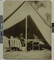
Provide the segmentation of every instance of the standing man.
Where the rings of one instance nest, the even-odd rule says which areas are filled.
[[[22,49],[22,47],[20,39],[16,37],[15,40],[15,50],[21,51]]]
[[[14,45],[15,45],[13,36],[11,36],[10,39],[10,45],[12,51],[14,47]]]

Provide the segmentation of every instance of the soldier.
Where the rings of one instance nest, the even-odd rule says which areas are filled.
[[[10,46],[12,51],[14,47],[15,42],[14,44],[14,39],[12,35],[10,38]]]
[[[15,40],[15,50],[21,51],[22,47],[20,39],[16,37]]]

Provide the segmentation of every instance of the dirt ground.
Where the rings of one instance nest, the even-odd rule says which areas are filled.
[[[24,58],[28,59],[26,58],[30,58],[34,59],[32,58],[36,59],[34,58],[39,59],[51,59],[51,51],[46,49],[44,50],[33,50],[26,52],[28,51],[13,51],[5,52],[4,50],[4,56],[5,60],[6,58],[10,59],[14,59],[15,57],[15,59],[20,58],[18,59]]]

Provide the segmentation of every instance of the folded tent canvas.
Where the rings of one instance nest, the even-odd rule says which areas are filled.
[[[9,38],[7,40],[11,38],[9,37],[13,36],[15,39],[15,37],[19,37],[22,32],[24,35],[25,42],[26,46],[26,52],[27,50],[28,45],[27,44],[29,40],[34,40],[34,38],[33,34],[35,34],[38,38],[38,40],[44,44],[44,48],[47,49],[49,49],[51,51],[51,1],[41,1],[43,2],[39,1],[32,1],[34,2],[28,1],[13,1],[9,2],[11,1],[8,1],[4,2],[4,21],[3,25],[4,23],[3,27],[4,31],[3,29],[4,33],[4,37],[6,37]],[[20,55],[18,56],[17,55],[15,52],[14,56],[16,56],[18,57],[15,57],[15,58],[52,58],[50,57],[51,55],[50,53],[49,57],[45,57],[46,55],[45,53],[44,57],[42,56],[40,57],[38,53],[37,57],[36,57],[34,53],[34,56],[31,57],[31,53],[30,56],[27,56],[27,53],[24,52],[25,57],[24,56],[23,57],[21,53],[21,57]],[[5,44],[6,43],[9,43],[7,42],[9,41],[6,42],[5,41],[5,39],[5,38],[2,40],[5,42],[5,43],[4,43],[4,58],[10,58],[14,58],[13,56],[11,57],[10,56],[11,52],[9,55],[8,53],[8,57],[6,57],[7,53],[5,49]],[[44,14],[46,14],[47,12],[47,19]],[[50,17],[49,16],[50,19],[48,20],[48,13]],[[47,4],[48,7],[44,6]],[[8,8],[9,5],[10,5],[12,6]],[[41,3],[45,2],[44,3],[44,4]]]

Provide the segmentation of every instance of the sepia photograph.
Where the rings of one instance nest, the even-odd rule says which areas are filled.
[[[5,1],[4,4],[4,11],[3,26],[3,58],[6,59],[23,59],[21,58],[25,59],[23,58],[29,59],[27,58],[34,59],[51,59],[51,39],[52,25],[52,16],[51,18],[52,14],[52,2],[50,1]]]

